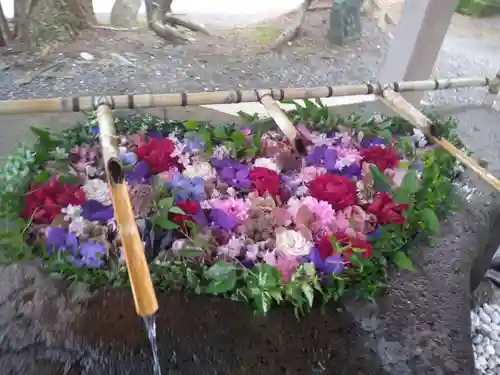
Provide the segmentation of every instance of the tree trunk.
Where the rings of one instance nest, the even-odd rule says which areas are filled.
[[[137,24],[137,15],[141,5],[142,0],[116,0],[112,9],[110,18],[111,24],[115,26],[126,27],[131,27]]]
[[[1,27],[0,29],[0,47],[6,46],[6,41],[4,37],[3,38],[3,33]],[[1,8],[1,4],[0,6]]]
[[[9,25],[2,7],[0,3],[0,33],[4,42],[4,46],[6,42],[6,41],[12,38],[11,31],[9,27]]]
[[[74,38],[79,31],[92,25],[96,20],[92,5],[92,0],[15,0],[14,5],[14,30],[12,34],[12,39],[17,42],[29,46],[34,43],[38,45],[50,41],[65,39],[69,35]]]

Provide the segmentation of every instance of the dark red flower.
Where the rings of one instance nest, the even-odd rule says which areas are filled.
[[[30,188],[30,192],[25,196],[24,203],[24,208],[21,216],[26,220],[32,218],[32,222],[36,224],[50,224],[55,218],[61,214],[61,209],[66,207],[71,204],[74,205],[83,205],[86,200],[85,192],[77,185],[62,184],[56,176],[50,180],[41,184],[33,184]]]
[[[349,246],[349,248],[343,251],[342,254],[345,258],[347,263],[349,262],[348,258],[355,253],[359,253],[362,257],[366,259],[370,259],[373,255],[372,250],[372,245],[367,241],[359,239],[355,239],[350,237],[343,233],[336,233],[332,236],[334,236],[341,247]],[[336,253],[333,245],[330,239],[331,235],[326,235],[321,238],[317,244],[317,247],[322,258],[325,259],[330,256],[337,255],[341,254]],[[361,253],[359,249],[363,250]],[[352,250],[356,249],[357,251]]]
[[[403,214],[408,207],[408,204],[397,204],[387,193],[379,192],[375,197],[373,201],[368,208],[367,212],[374,214],[377,218],[380,225],[397,224],[403,224],[406,220],[403,216]]]
[[[177,224],[182,228],[184,228],[184,223],[187,221],[194,221],[193,215],[197,214],[201,209],[199,202],[191,200],[184,201],[179,201],[176,205],[186,213],[184,214],[172,214],[170,219]]]
[[[158,174],[167,171],[172,168],[178,166],[177,158],[171,156],[175,149],[175,145],[173,141],[167,138],[161,139],[151,138],[148,143],[144,144],[137,148],[136,153],[139,159],[147,162],[150,166],[153,174]]]
[[[260,196],[266,193],[266,192],[274,196],[279,195],[281,187],[281,183],[280,176],[276,172],[263,167],[256,167],[251,170],[249,177],[252,182],[255,188],[258,192]]]
[[[398,153],[391,147],[386,147],[376,146],[363,149],[361,151],[362,161],[373,164],[382,172],[389,168],[393,168],[397,167],[400,157]]]
[[[345,177],[333,174],[325,174],[317,177],[309,184],[309,191],[311,196],[319,200],[327,201],[329,203],[336,209],[341,209],[356,204],[357,196],[356,186],[353,181]]]

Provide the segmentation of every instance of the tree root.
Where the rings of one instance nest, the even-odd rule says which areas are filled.
[[[206,35],[210,36],[210,34],[208,30],[204,27],[203,26],[190,21],[181,19],[174,15],[170,13],[167,13],[164,17],[164,22],[169,24],[173,26],[179,26],[191,30],[195,32],[200,32]]]
[[[150,27],[156,34],[167,41],[177,44],[186,44],[192,42],[194,39],[180,30],[182,28],[195,32],[200,32],[206,35],[210,35],[210,33],[202,26],[186,20],[181,19],[173,15],[170,8],[171,1],[167,0],[167,3],[162,6],[153,7],[151,18]]]
[[[304,0],[304,1],[298,10],[298,13],[292,22],[291,26],[281,33],[279,37],[267,48],[270,50],[278,50],[284,45],[288,43],[293,41],[297,37],[302,26],[305,21],[306,15],[311,4],[313,0]]]

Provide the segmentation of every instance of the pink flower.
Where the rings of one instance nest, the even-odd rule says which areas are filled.
[[[298,216],[303,213],[302,207],[306,207],[313,217],[309,224],[313,232],[317,233],[342,231],[349,227],[349,222],[346,217],[342,212],[337,213],[329,203],[325,201],[319,201],[312,197],[308,196],[301,200],[294,197],[288,201],[288,211],[291,215],[295,224],[300,226],[303,222],[303,218]]]
[[[311,166],[306,166],[301,169],[301,170],[299,174],[299,179],[306,183],[308,183],[312,181],[317,177],[321,175],[326,173],[326,169],[321,167]]]
[[[291,280],[292,277],[296,271],[300,263],[299,262],[298,258],[294,257],[280,256],[277,257],[275,268],[280,272],[282,276],[282,280],[283,284]]]
[[[345,148],[339,147],[335,150],[337,150],[337,155],[338,159],[336,163],[335,167],[340,170],[345,167],[347,167],[353,164],[359,164],[363,158],[360,153],[357,149],[349,148]]]
[[[228,215],[234,217],[241,223],[248,219],[248,211],[251,205],[248,201],[241,199],[237,199],[233,197],[230,197],[226,199],[214,199],[210,201],[210,206],[215,209],[219,209]]]
[[[166,183],[170,183],[175,175],[179,174],[179,170],[177,167],[173,167],[166,171],[162,172],[157,175],[160,181]]]
[[[377,219],[375,215],[367,212],[358,206],[349,206],[342,211],[342,213],[345,217],[349,223],[349,227],[345,228],[344,233],[349,237],[362,240],[366,240],[366,234],[372,232],[375,228],[377,223]]]

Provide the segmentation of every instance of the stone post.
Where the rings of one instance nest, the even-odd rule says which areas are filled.
[[[397,25],[391,45],[379,74],[379,81],[383,84],[406,80],[428,80],[432,74],[434,65],[436,61],[457,4],[457,0],[406,0],[402,12],[401,17]],[[423,96],[424,92],[405,93],[404,97],[414,105],[418,107]]]

